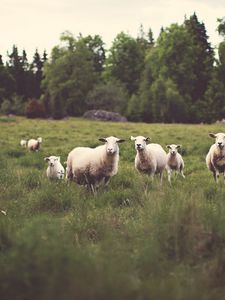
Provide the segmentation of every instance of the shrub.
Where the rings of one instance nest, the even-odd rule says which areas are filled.
[[[25,115],[29,118],[45,118],[46,116],[45,108],[42,102],[41,104],[38,100],[34,99],[30,99],[32,100],[29,100],[27,105],[26,108]]]

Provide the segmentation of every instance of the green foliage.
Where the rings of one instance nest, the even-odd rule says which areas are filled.
[[[143,70],[144,64],[144,57],[145,53],[143,53],[142,49],[136,40],[127,34],[121,31],[116,37],[113,42],[112,46],[109,51],[109,54],[106,61],[106,68],[104,73],[104,77],[108,80],[114,79],[122,83],[125,87],[129,95],[136,93],[139,87],[141,76]]]
[[[46,91],[50,97],[52,115],[56,118],[61,118],[67,114],[72,115],[81,115],[86,109],[86,105],[85,100],[88,93],[93,87],[98,80],[98,76],[99,76],[95,70],[96,58],[93,54],[95,48],[99,45],[90,45],[91,41],[90,37],[84,39],[81,35],[77,40],[70,35],[63,34],[61,40],[67,45],[63,46],[58,46],[53,49],[51,62],[46,64],[44,72],[45,78],[43,84]]]
[[[203,105],[207,106],[204,96],[212,78],[214,57],[213,51],[208,41],[204,24],[199,22],[195,13],[181,25],[173,24],[169,27],[162,30],[155,46],[147,55],[145,69],[139,94],[142,119],[146,121],[181,122],[198,122],[202,120],[202,116],[205,115],[205,121],[207,113],[197,111]],[[218,115],[218,108],[214,110]],[[219,99],[213,98],[217,101]]]
[[[123,87],[117,82],[109,82],[106,84],[100,84],[95,86],[93,90],[89,92],[86,99],[87,107],[89,109],[100,109],[117,112],[122,113],[124,113],[126,106],[127,99],[128,97]]]
[[[219,24],[217,28],[218,33],[222,36],[224,37],[225,35],[225,17],[221,18],[218,18],[217,21]]]
[[[24,115],[25,108],[25,104],[22,97],[15,94],[11,97],[11,99],[10,100],[6,99],[2,102],[0,109],[1,113],[6,114],[11,114]]]

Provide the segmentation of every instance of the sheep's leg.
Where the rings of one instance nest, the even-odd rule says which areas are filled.
[[[168,181],[171,186],[171,178],[172,170],[170,169],[168,169]]]
[[[110,178],[111,177],[107,176],[105,177],[104,178],[104,185],[108,185],[110,180]]]
[[[185,176],[183,172],[183,170],[181,170],[180,173],[183,178],[185,178]]]
[[[160,172],[159,177],[160,175],[160,185],[162,185],[163,177],[163,172],[164,171]]]
[[[90,188],[94,195],[95,195],[96,190],[95,189],[94,185],[92,184],[90,184]]]
[[[216,169],[213,173],[214,178],[216,183],[218,183],[219,175],[218,169],[217,171]]]

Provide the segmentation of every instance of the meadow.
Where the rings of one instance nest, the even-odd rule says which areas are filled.
[[[225,132],[224,125],[202,125],[123,123],[105,123],[74,118],[59,121],[47,120],[30,120],[23,118],[10,118],[0,117],[0,210],[6,211],[6,215],[0,213],[0,299],[26,300],[79,299],[119,299],[202,300],[224,299],[225,291],[225,186],[221,176],[219,184],[215,184],[212,174],[206,169],[205,156],[213,140],[208,136],[208,132]],[[81,186],[63,181],[49,181],[46,176],[47,165],[44,161],[44,157],[51,155],[61,156],[61,162],[65,161],[70,150],[79,145],[95,147],[100,144],[98,138],[112,135],[126,139],[126,142],[120,145],[120,161],[118,174],[112,178],[107,188],[100,187],[95,196]],[[182,153],[185,163],[185,180],[178,176],[172,178],[172,186],[168,185],[166,173],[161,187],[157,177],[152,184],[150,177],[138,173],[134,168],[135,148],[130,139],[131,134],[149,136],[153,142],[159,143],[164,147],[170,143],[182,144]],[[43,137],[42,151],[32,153],[20,147],[19,142],[21,138]]]

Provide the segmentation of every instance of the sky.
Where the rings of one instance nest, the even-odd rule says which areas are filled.
[[[199,21],[204,22],[212,46],[216,47],[221,40],[216,30],[218,24],[216,19],[225,16],[225,0],[117,0],[15,0],[0,0],[0,53],[5,61],[8,49],[10,53],[13,44],[17,45],[20,52],[25,48],[29,60],[31,60],[36,48],[42,54],[45,48],[49,55],[54,46],[59,44],[59,38],[62,32],[67,30],[71,32],[76,36],[80,33],[83,35],[100,35],[105,43],[107,49],[109,49],[115,36],[122,31],[136,38],[141,23],[147,32],[150,27],[156,40],[162,27],[170,26],[173,23],[183,24],[185,14],[188,17],[196,11]]]

